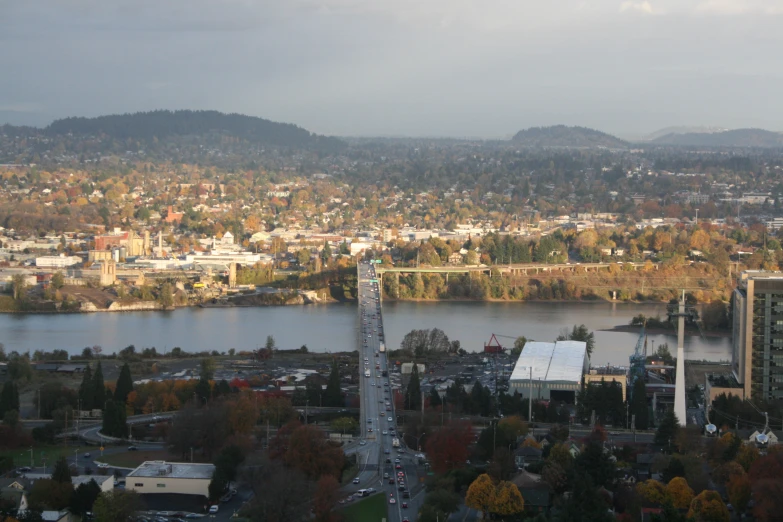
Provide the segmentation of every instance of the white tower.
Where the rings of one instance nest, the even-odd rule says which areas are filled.
[[[681,426],[685,426],[687,418],[685,392],[685,377],[684,366],[685,362],[684,350],[685,304],[685,292],[683,290],[677,316],[678,318],[678,336],[675,389],[674,411]]]

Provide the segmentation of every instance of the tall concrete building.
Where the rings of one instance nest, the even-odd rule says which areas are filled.
[[[734,294],[733,313],[733,337],[732,370],[734,376],[744,389],[745,397],[768,400],[783,399],[783,273],[752,270],[741,272]]]

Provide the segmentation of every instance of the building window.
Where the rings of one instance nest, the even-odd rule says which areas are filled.
[[[134,486],[137,487],[142,487],[145,485],[142,483],[135,483]]]
[[[158,483],[157,486],[159,488],[164,488],[167,486],[164,484]]]

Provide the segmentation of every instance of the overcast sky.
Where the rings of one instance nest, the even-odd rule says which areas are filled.
[[[624,136],[635,136],[673,125],[783,128],[783,0],[0,0],[0,122],[44,125],[56,118],[161,109],[217,109],[298,124],[312,131],[325,134],[484,137],[505,137],[525,127],[557,124],[584,125]]]

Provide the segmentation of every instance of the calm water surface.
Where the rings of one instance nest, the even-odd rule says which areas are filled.
[[[55,315],[22,315],[0,314],[0,340],[8,351],[16,351],[65,349],[76,355],[86,346],[101,345],[107,354],[131,344],[139,348],[155,346],[161,352],[178,346],[188,351],[214,350],[225,351],[229,349],[248,350],[263,346],[268,335],[274,335],[278,348],[291,349],[306,345],[314,352],[350,350],[357,345],[358,308],[350,303],[334,305],[212,309],[190,308],[167,312],[104,313]],[[458,339],[467,351],[480,351],[492,333],[513,337],[524,335],[529,339],[553,341],[562,328],[583,323],[596,333],[596,349],[591,360],[594,365],[608,363],[626,365],[638,337],[635,333],[598,331],[629,322],[632,317],[641,313],[650,316],[665,314],[665,305],[637,305],[602,303],[508,303],[440,302],[435,303],[387,302],[383,307],[388,347],[397,347],[410,329],[441,328],[452,340]],[[730,338],[686,337],[685,351],[687,359],[730,360]],[[648,338],[656,344],[668,342],[673,351],[676,347],[676,336],[655,335]],[[500,337],[501,345],[513,345],[512,339]]]

